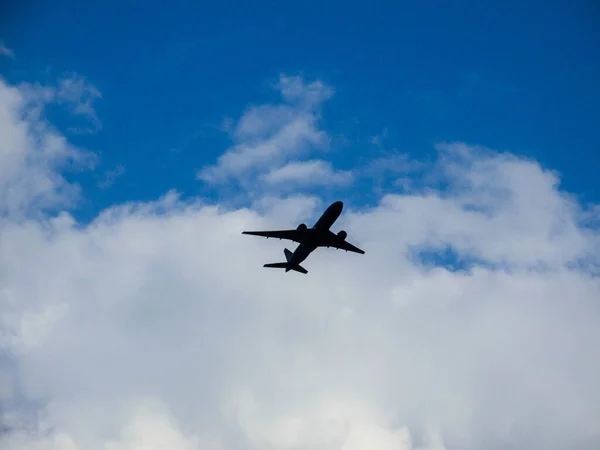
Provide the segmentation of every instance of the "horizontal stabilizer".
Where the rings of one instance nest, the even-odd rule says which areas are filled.
[[[297,265],[291,269],[301,273],[306,274],[309,272],[301,266],[299,265]]]
[[[271,268],[287,268],[289,263],[285,262],[281,262],[279,263],[272,263],[264,264],[263,268],[264,267]],[[296,265],[296,266],[290,269],[296,271],[300,273],[306,274],[309,272],[301,266],[300,265]]]
[[[263,268],[264,267],[275,268],[286,268],[287,266],[287,262],[282,262],[280,263],[272,263],[264,264]]]

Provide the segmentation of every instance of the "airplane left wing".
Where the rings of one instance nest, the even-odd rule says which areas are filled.
[[[289,230],[263,231],[243,231],[242,234],[252,235],[264,237],[269,238],[284,239],[293,241],[301,243],[301,233],[296,229]]]
[[[330,231],[326,238],[325,238],[324,242],[320,243],[321,246],[331,247],[361,254],[365,253],[364,251],[351,244]]]

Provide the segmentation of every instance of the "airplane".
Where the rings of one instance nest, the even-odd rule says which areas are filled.
[[[285,247],[284,252],[286,262],[264,264],[263,267],[274,268],[285,268],[285,273],[291,270],[305,274],[309,272],[300,265],[317,247],[331,247],[361,254],[365,252],[346,241],[347,233],[343,229],[336,234],[331,231],[330,228],[340,215],[343,208],[343,202],[337,201],[329,206],[317,221],[312,228],[308,228],[306,224],[302,223],[295,229],[271,231],[243,231],[242,234],[252,235],[271,238],[285,239],[300,243],[293,253]]]

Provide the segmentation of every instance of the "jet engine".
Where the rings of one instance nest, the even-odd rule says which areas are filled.
[[[338,232],[337,235],[340,239],[345,240],[347,236],[347,235],[346,231],[342,230]]]
[[[307,230],[307,225],[303,223],[302,223],[297,227],[297,231],[301,233],[305,233]]]

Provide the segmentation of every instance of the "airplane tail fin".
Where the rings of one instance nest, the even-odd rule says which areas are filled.
[[[293,253],[288,249],[286,247],[284,250],[284,254],[288,262],[290,261]]]
[[[288,269],[288,264],[293,254],[289,249],[285,248],[284,250],[284,254],[286,258],[286,262],[264,264],[263,268],[264,267],[273,268],[284,268],[288,270],[292,270],[296,271],[300,273],[306,274],[308,273],[306,269],[299,265]]]

